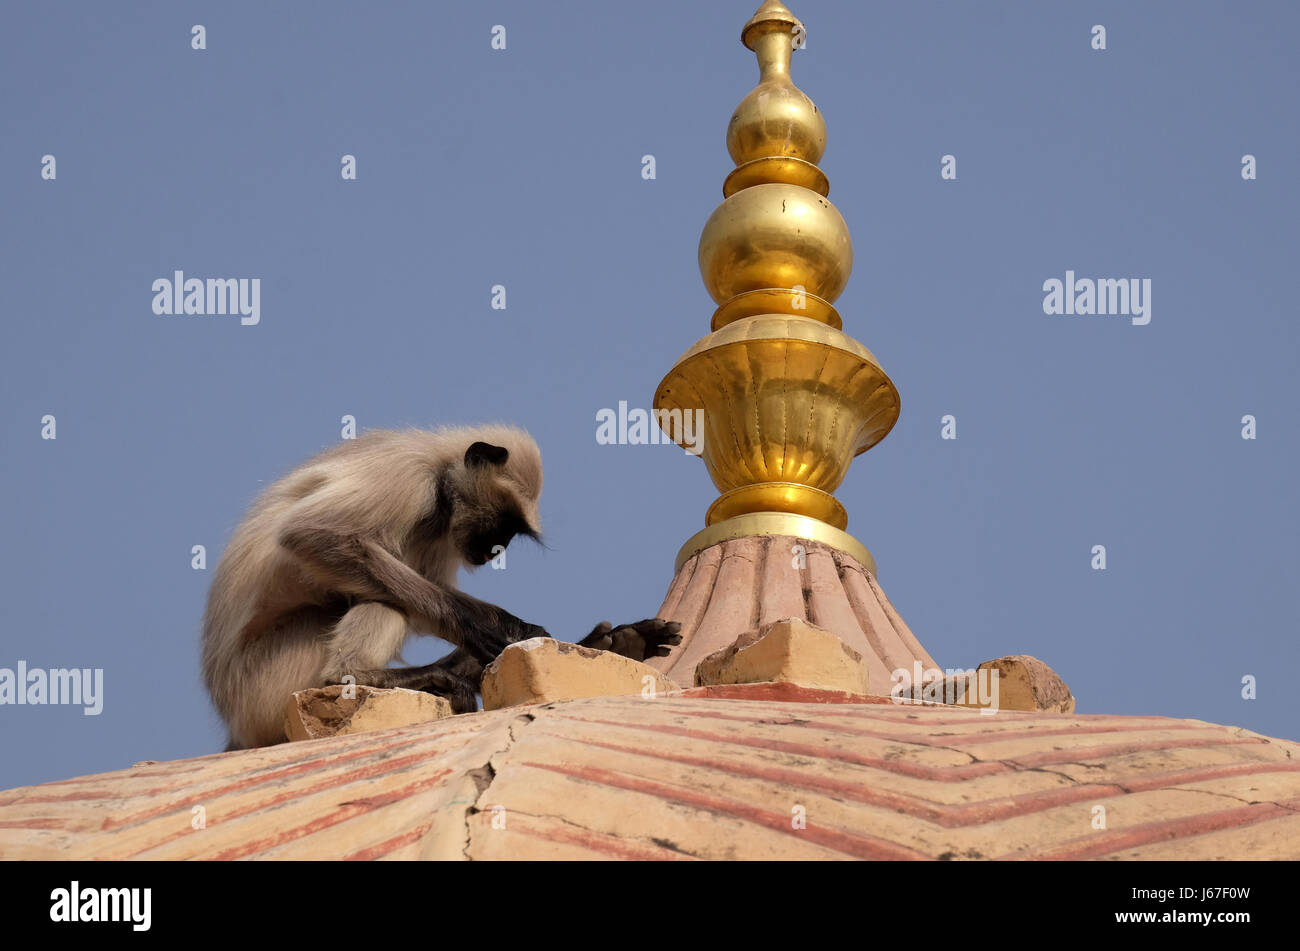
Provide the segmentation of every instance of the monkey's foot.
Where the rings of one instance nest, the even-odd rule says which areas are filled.
[[[681,644],[680,623],[656,618],[652,618],[614,628],[609,622],[600,622],[589,635],[579,642],[581,646],[610,651],[633,660],[642,661],[649,657],[661,657],[670,655],[671,647]]]

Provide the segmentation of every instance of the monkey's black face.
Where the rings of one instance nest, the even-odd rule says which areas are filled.
[[[464,562],[472,566],[481,566],[501,554],[516,535],[524,534],[536,538],[536,531],[523,513],[535,511],[537,495],[540,491],[540,460],[530,460],[526,453],[516,462],[506,448],[479,441],[471,444],[465,452],[463,466],[446,473],[446,492],[453,500],[450,519],[452,538]]]
[[[536,536],[526,520],[516,512],[507,512],[499,515],[496,519],[469,528],[459,546],[465,561],[473,566],[481,566],[501,554],[516,535]]]

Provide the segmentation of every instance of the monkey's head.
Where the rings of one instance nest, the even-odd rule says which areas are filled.
[[[505,427],[494,427],[474,433],[485,438],[475,440],[465,449],[462,462],[448,471],[449,486],[454,498],[449,530],[454,543],[467,565],[480,566],[492,559],[518,534],[538,539],[540,535],[538,504],[542,482],[541,455],[536,443],[525,432]]]

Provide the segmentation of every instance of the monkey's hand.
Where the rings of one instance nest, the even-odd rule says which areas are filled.
[[[520,620],[501,611],[494,623],[487,623],[478,627],[473,627],[475,642],[482,645],[483,656],[478,658],[485,665],[495,659],[510,645],[536,637],[548,637],[552,636],[542,627]]]
[[[580,646],[609,651],[634,660],[642,661],[649,657],[668,656],[672,647],[681,644],[680,623],[653,618],[614,628],[609,622],[601,622],[580,642]]]
[[[517,629],[510,631],[507,635],[508,643],[512,644],[525,640],[538,637],[550,638],[552,636],[543,627],[524,622]]]

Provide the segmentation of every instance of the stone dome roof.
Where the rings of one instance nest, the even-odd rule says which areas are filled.
[[[483,712],[411,726],[137,767],[0,792],[0,853],[4,858],[283,859],[617,858],[660,859],[1300,858],[1300,744],[1192,719],[1000,711],[994,716],[955,706],[916,705],[781,684],[700,687],[655,699],[599,697]]]

